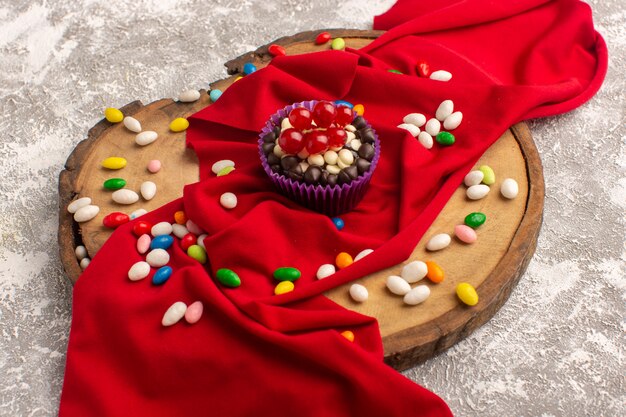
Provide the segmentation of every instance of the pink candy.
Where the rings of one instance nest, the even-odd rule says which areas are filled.
[[[145,254],[148,250],[150,246],[151,242],[151,238],[148,234],[144,234],[138,238],[136,248],[137,246],[137,251],[141,254]]]
[[[201,301],[197,301],[188,306],[184,316],[186,321],[190,324],[194,324],[199,321],[203,313],[203,305]]]
[[[156,173],[161,169],[162,165],[160,161],[158,160],[151,160],[148,164],[147,168],[149,172],[154,173]]]
[[[477,235],[475,231],[470,227],[466,225],[456,225],[454,231],[456,237],[463,242],[469,244],[474,243],[477,239]]]

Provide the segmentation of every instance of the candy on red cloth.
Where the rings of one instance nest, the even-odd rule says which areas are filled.
[[[192,116],[186,140],[199,156],[201,181],[185,187],[183,198],[141,217],[152,224],[170,220],[180,209],[208,234],[203,242],[209,260],[204,266],[187,256],[177,244],[169,249],[173,274],[164,286],[156,288],[147,280],[132,282],[126,278],[129,268],[144,257],[135,251],[134,221],[118,227],[77,282],[74,292],[73,316],[60,416],[159,416],[181,415],[274,416],[451,416],[450,411],[441,399],[382,363],[382,345],[376,321],[340,307],[323,296],[324,291],[404,261],[479,157],[509,126],[521,120],[569,111],[589,99],[599,88],[607,67],[607,50],[601,37],[594,31],[589,6],[574,0],[495,2],[489,0],[443,1],[400,0],[391,10],[376,19],[375,28],[390,30],[363,50],[332,51],[275,58],[270,65],[232,85],[215,104]],[[354,211],[341,216],[346,226],[341,232],[324,216],[308,210],[278,194],[262,171],[257,148],[258,132],[271,114],[289,104],[312,99],[361,103],[368,108],[368,119],[381,138],[381,157],[365,197]],[[427,149],[395,127],[398,121],[417,109],[431,109],[449,98],[464,112],[464,123],[455,130],[455,146]],[[160,322],[167,308],[178,301],[188,304],[201,300],[205,310],[201,320],[192,326],[182,322],[166,328]],[[317,268],[335,258],[337,248],[349,253],[375,248],[372,254],[322,280],[315,279]],[[273,271],[285,265],[294,265],[303,273],[294,291],[275,297]],[[416,57],[427,60],[433,70],[447,70],[455,76],[446,83],[415,76]],[[237,160],[237,175],[218,177],[208,174],[215,159]],[[230,268],[241,278],[241,286],[232,289],[216,284],[215,271]],[[231,191],[239,197],[237,210],[224,210],[219,204],[219,195]],[[347,328],[356,335],[353,344],[340,335]],[[387,68],[397,68],[409,77],[390,74]]]

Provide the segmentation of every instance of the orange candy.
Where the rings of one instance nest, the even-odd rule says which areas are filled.
[[[426,277],[434,283],[441,283],[444,279],[444,272],[442,268],[436,263],[432,261],[427,261],[426,263],[428,271]]]
[[[355,336],[353,332],[348,330],[341,332],[341,335],[351,342],[354,342]]]
[[[363,105],[361,104],[355,104],[353,108],[353,112],[357,114],[359,116],[363,116],[365,109]]]
[[[352,256],[346,252],[342,252],[337,255],[337,256],[335,261],[336,265],[340,270],[349,266],[354,262]]]
[[[176,211],[174,215],[174,219],[177,224],[184,225],[186,224],[187,220],[186,216],[184,211]]]

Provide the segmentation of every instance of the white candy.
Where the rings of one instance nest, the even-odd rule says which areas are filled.
[[[170,256],[167,251],[163,249],[158,248],[150,251],[146,256],[146,262],[151,266],[157,268],[161,267],[167,264],[170,260]]]
[[[426,263],[419,261],[412,261],[404,266],[401,271],[401,277],[409,283],[414,283],[419,281],[424,278],[427,274],[428,270]]]
[[[204,240],[209,236],[206,234],[201,234],[197,239],[197,244],[202,247],[202,248],[206,250],[206,248],[204,244]]]
[[[140,192],[142,196],[145,200],[151,200],[155,196],[157,191],[157,187],[155,183],[151,181],[146,181],[141,184],[140,188]]]
[[[435,115],[436,119],[442,122],[449,116],[453,113],[454,109],[454,104],[452,100],[443,100],[445,101],[441,102],[437,110]]]
[[[502,182],[500,191],[503,196],[508,199],[514,199],[518,195],[519,189],[518,183],[514,179],[508,178]]]
[[[157,132],[153,131],[144,131],[135,136],[135,141],[136,143],[141,146],[145,146],[154,142],[158,137],[158,136]]]
[[[408,131],[413,137],[417,137],[420,133],[420,129],[416,126],[412,124],[406,123],[404,123],[397,126],[399,128]]]
[[[132,281],[137,281],[143,279],[149,275],[151,266],[148,263],[143,261],[139,261],[131,266],[128,272],[128,278]]]
[[[115,203],[127,205],[135,203],[139,200],[139,195],[135,192],[131,190],[127,189],[121,189],[114,192],[111,197]]]
[[[345,126],[344,129],[345,130],[350,133],[356,132],[356,127],[350,124]]]
[[[356,139],[353,139],[355,140],[350,141],[349,145],[353,150],[358,151],[362,145],[362,143],[360,140]]]
[[[299,166],[302,171],[303,172],[307,172],[305,171],[309,168],[309,164],[307,162],[303,161],[302,160],[299,164]]]
[[[181,102],[193,102],[197,101],[200,97],[200,93],[199,91],[190,89],[191,90],[187,90],[180,93],[178,99]]]
[[[188,230],[184,225],[176,224],[177,223],[173,224],[172,225],[173,233],[177,238],[181,239],[190,232]]]
[[[463,116],[462,112],[458,111],[456,111],[444,119],[443,124],[444,129],[448,130],[448,131],[456,129],[461,123],[463,118]]]
[[[464,184],[468,187],[469,187],[480,184],[482,181],[484,177],[484,173],[479,170],[475,170],[470,172],[464,177]]]
[[[408,305],[415,305],[419,304],[423,302],[428,298],[430,294],[430,290],[428,286],[424,285],[419,285],[414,288],[404,296],[404,303]]]
[[[326,168],[329,174],[333,174],[337,175],[340,173],[341,169],[336,165],[327,165]]]
[[[410,113],[403,118],[403,122],[405,123],[414,125],[418,127],[422,127],[426,122],[426,118],[423,114],[419,113]]]
[[[99,206],[93,205],[87,205],[80,208],[75,212],[73,217],[75,221],[80,223],[88,221],[96,217],[100,210]]]
[[[183,318],[187,309],[187,305],[184,303],[179,301],[171,305],[165,313],[162,319],[162,325],[167,327],[175,324]]]
[[[92,200],[88,197],[82,197],[70,203],[67,208],[68,212],[73,214],[75,213],[81,208],[91,204]]]
[[[281,145],[276,144],[273,151],[274,155],[280,158],[285,155],[285,153],[280,146]]]
[[[368,290],[363,285],[359,284],[354,284],[349,288],[349,293],[352,299],[356,302],[362,303],[363,302],[367,301],[368,297]]]
[[[338,154],[338,158],[340,162],[343,162],[346,166],[350,166],[354,161],[354,156],[350,150],[346,149],[342,149]]]
[[[231,160],[219,160],[212,165],[211,169],[213,173],[217,175],[221,170],[227,167],[234,167],[235,163]]]
[[[147,210],[143,209],[137,209],[130,214],[130,219],[132,220],[143,215],[147,213]]]
[[[220,203],[224,208],[228,209],[232,209],[236,207],[237,205],[237,198],[235,194],[228,192],[227,193],[223,193],[220,197]]]
[[[436,118],[429,119],[425,126],[425,131],[431,135],[433,137],[438,136],[436,135],[440,132],[441,124]]]
[[[452,74],[450,72],[443,70],[439,70],[431,73],[430,78],[431,79],[439,81],[448,81],[452,78]]]
[[[281,131],[283,131],[290,128],[293,128],[292,124],[290,122],[288,117],[286,117],[282,120],[281,125]]]
[[[344,169],[350,166],[350,164],[346,164],[346,163],[339,159],[338,158],[337,165],[339,169]]]
[[[83,258],[80,262],[80,266],[82,270],[86,269],[90,263],[91,262],[90,258]]]
[[[484,184],[477,184],[479,185],[474,185],[469,187],[466,192],[467,197],[472,200],[479,200],[483,198],[488,194],[490,190],[489,186],[488,186]]]
[[[151,228],[151,234],[155,237],[161,235],[170,235],[173,231],[173,225],[168,222],[160,222],[156,224]]]
[[[392,275],[387,278],[386,285],[390,292],[397,295],[404,295],[411,291],[411,287],[409,283],[405,280],[398,276]]]
[[[86,250],[85,246],[81,245],[80,245],[75,248],[75,254],[78,261],[80,261],[88,256],[87,250]]]
[[[356,139],[356,137],[355,133],[351,132],[347,132],[347,135],[346,142],[349,142],[355,139]]]
[[[427,149],[431,149],[433,145],[433,138],[428,132],[424,131],[418,135],[418,140],[422,146]]]
[[[189,232],[194,234],[197,235],[204,233],[204,230],[194,222],[190,219],[188,219],[185,225]]]
[[[325,158],[321,155],[319,154],[315,154],[317,155],[312,155],[307,158],[307,161],[310,165],[315,166],[323,166],[325,162]]]
[[[355,256],[353,261],[356,262],[362,259],[372,253],[373,253],[373,250],[371,249],[364,249],[364,250],[360,252]]]
[[[126,116],[125,118],[124,116],[123,122],[124,126],[129,130],[136,133],[140,133],[142,130],[141,123],[136,119],[130,116]]]
[[[438,234],[434,236],[428,241],[426,245],[426,249],[430,251],[436,251],[441,250],[447,247],[451,243],[451,239],[450,235],[444,233],[442,234]]]
[[[316,275],[317,279],[322,279],[326,278],[331,275],[333,275],[336,271],[335,266],[331,264],[324,264],[319,267],[317,272]]]

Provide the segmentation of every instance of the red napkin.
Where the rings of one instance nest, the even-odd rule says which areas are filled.
[[[390,11],[376,18],[375,28],[390,30],[365,49],[275,58],[270,65],[232,85],[215,104],[192,116],[187,140],[200,159],[200,182],[186,187],[184,197],[140,218],[149,222],[172,221],[175,210],[182,210],[209,235],[204,241],[210,261],[204,266],[187,256],[176,241],[169,251],[174,274],[163,286],[154,286],[149,278],[135,283],[126,278],[130,266],[145,258],[135,251],[134,221],[116,230],[75,285],[73,318],[60,411],[61,416],[171,416],[190,415],[245,416],[450,416],[444,401],[383,364],[381,341],[376,321],[340,307],[321,295],[324,291],[405,260],[477,159],[509,126],[521,120],[569,111],[590,98],[599,88],[607,67],[606,46],[593,28],[589,7],[577,0],[519,1],[512,5],[481,0],[419,2],[400,0]],[[306,210],[277,193],[261,168],[256,141],[262,125],[275,111],[291,103],[311,99],[344,100],[365,105],[367,118],[381,137],[381,158],[365,197],[354,211],[342,216],[346,227],[339,232],[328,217]],[[454,146],[425,149],[408,133],[396,127],[407,113],[420,112],[432,116],[440,102],[450,98],[464,115]],[[198,324],[179,323],[167,328],[160,325],[164,313],[176,300],[190,304],[200,299],[205,311]],[[343,251],[354,255],[369,247],[375,252],[325,280],[315,280],[316,269]],[[295,266],[303,272],[294,292],[275,297],[272,271],[281,266]],[[454,76],[448,83],[416,76],[415,63],[425,59],[433,70],[447,70]],[[237,272],[243,282],[239,288],[226,288],[215,282],[215,270],[227,267]],[[210,172],[211,164],[220,159],[233,159],[237,169],[228,176],[217,177]],[[239,205],[230,211],[220,206],[218,197],[226,191],[236,193]],[[354,343],[339,333],[346,329],[355,333]],[[390,73],[388,69],[398,69],[406,75]]]

